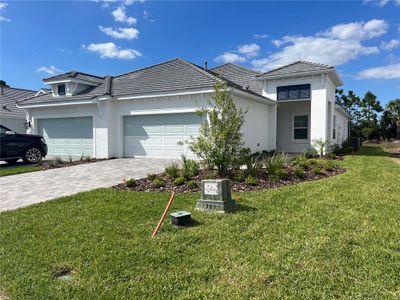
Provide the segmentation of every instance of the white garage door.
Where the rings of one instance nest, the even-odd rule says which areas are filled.
[[[43,136],[48,146],[48,155],[73,156],[93,156],[93,124],[92,117],[77,117],[75,118],[42,119],[38,120],[38,133]]]
[[[197,136],[200,127],[201,119],[197,113],[182,113],[178,114],[164,114],[154,115],[132,116],[125,116],[123,121],[124,125],[124,153],[126,157],[148,157],[171,158],[179,158],[182,153],[189,157],[194,157],[193,153],[188,149],[187,145],[178,145],[177,143],[181,141],[189,140],[191,136]]]

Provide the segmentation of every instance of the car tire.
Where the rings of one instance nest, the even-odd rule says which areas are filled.
[[[16,163],[18,160],[19,159],[7,159],[3,161],[7,162],[6,163],[11,165]]]
[[[30,146],[24,151],[23,156],[22,158],[25,163],[33,164],[38,163],[42,160],[42,153],[39,147],[35,146]]]

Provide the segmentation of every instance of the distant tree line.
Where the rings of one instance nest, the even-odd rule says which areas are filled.
[[[383,139],[388,140],[393,138],[400,139],[400,98],[394,99],[388,102],[385,107],[382,107],[376,96],[370,90],[365,94],[363,98],[358,97],[351,89],[346,95],[343,89],[338,89],[336,92],[336,102],[346,109],[352,115],[351,128],[351,136],[361,137],[366,140],[377,139]]]

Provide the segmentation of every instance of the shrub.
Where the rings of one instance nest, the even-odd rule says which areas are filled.
[[[297,166],[297,165],[301,165],[305,163],[308,163],[308,160],[305,154],[306,153],[304,153],[300,154],[296,155],[296,156],[291,162],[291,164]]]
[[[133,178],[126,178],[128,179],[124,179],[123,182],[126,187],[132,187],[136,185],[136,180]]]
[[[304,156],[307,158],[315,158],[319,157],[319,156],[318,152],[314,149],[310,149],[304,152]]]
[[[323,157],[325,153],[329,148],[330,144],[330,142],[329,140],[317,139],[313,141],[313,146],[317,148],[318,148],[318,153],[320,157]]]
[[[214,179],[215,177],[215,176],[214,172],[210,171],[207,171],[209,172],[206,172],[202,175],[202,179],[206,180],[209,179]]]
[[[299,166],[297,166],[294,170],[294,175],[299,178],[304,178],[305,176],[305,172],[304,168],[303,168]]]
[[[254,177],[250,175],[246,178],[245,182],[247,185],[251,185],[253,186],[257,185],[258,180]]]
[[[236,107],[234,100],[226,82],[217,80],[214,86],[215,91],[208,103],[208,107],[199,108],[198,113],[202,116],[208,115],[208,118],[203,118],[200,128],[198,136],[192,139],[189,143],[190,150],[207,163],[207,165],[216,167],[220,177],[225,177],[237,162],[242,148],[244,144],[243,135],[241,128],[244,123],[247,111]]]
[[[165,181],[163,179],[159,178],[155,178],[152,182],[153,186],[156,187],[164,187],[165,185]]]
[[[89,156],[85,156],[84,160],[87,162],[90,162],[91,161],[91,157]]]
[[[181,156],[182,168],[182,175],[187,179],[189,179],[199,174],[199,165],[196,161],[186,158],[185,154]]]
[[[236,174],[238,175],[234,176],[233,180],[238,182],[242,182],[241,183],[245,181],[246,179],[246,177],[242,174]]]
[[[271,157],[267,157],[265,160],[265,163],[268,174],[274,176],[272,175],[277,175],[283,171],[286,165],[288,158],[286,154],[282,152],[276,152],[278,153],[274,153]]]
[[[338,144],[334,144],[330,146],[329,151],[332,154],[336,156],[340,154],[341,148]]]
[[[170,178],[174,179],[178,177],[179,175],[179,167],[177,163],[172,161],[165,167],[165,172]]]
[[[185,179],[184,177],[180,176],[181,177],[177,177],[173,182],[174,185],[179,186],[184,184],[186,180]]]
[[[323,173],[322,169],[318,166],[317,166],[312,169],[314,170],[312,170],[315,175],[319,175],[323,174]]]
[[[332,172],[336,166],[336,164],[332,161],[326,161],[325,164],[324,169],[327,171]]]
[[[190,180],[186,183],[187,187],[188,187],[192,189],[198,188],[196,187],[198,186],[196,181],[194,180]]]
[[[153,173],[149,173],[147,176],[148,179],[152,181],[156,179],[157,175],[158,174]]]
[[[254,177],[257,177],[259,174],[262,168],[261,155],[257,155],[259,156],[249,156],[245,158],[246,171],[246,175]]]
[[[57,157],[59,156],[55,157],[54,161],[56,165],[64,164],[63,163],[63,159],[62,161],[61,157]]]

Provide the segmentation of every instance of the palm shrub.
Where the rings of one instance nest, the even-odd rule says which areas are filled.
[[[165,172],[170,178],[174,179],[178,177],[179,175],[179,166],[177,162],[171,161],[165,168]]]
[[[199,174],[199,165],[196,161],[189,159],[184,155],[181,156],[182,171],[182,175],[187,179],[189,179]]]
[[[328,140],[319,139],[315,139],[313,142],[313,146],[317,148],[319,150],[317,150],[320,157],[323,157],[325,153],[328,149],[330,145],[330,141]]]

